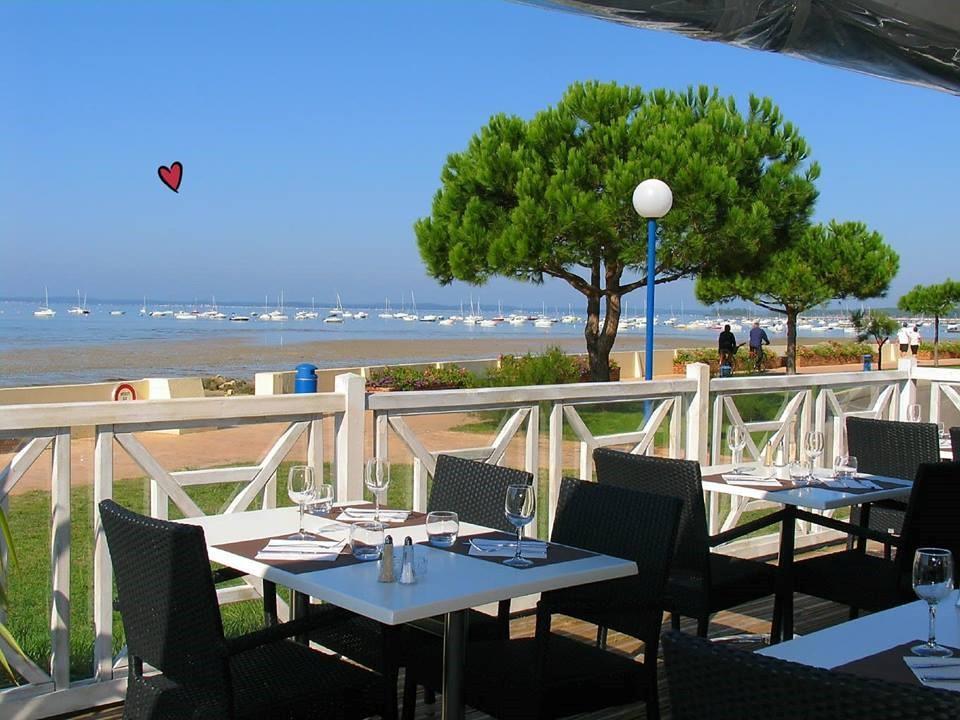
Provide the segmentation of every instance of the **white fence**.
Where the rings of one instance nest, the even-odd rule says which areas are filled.
[[[392,437],[412,459],[412,507],[425,508],[429,480],[440,452],[507,465],[511,443],[522,443],[519,465],[542,477],[542,457],[546,455],[547,523],[552,522],[558,488],[564,471],[591,479],[593,448],[616,445],[635,453],[655,453],[716,464],[724,460],[723,428],[731,423],[748,430],[747,453],[754,458],[798,447],[803,431],[823,429],[835,454],[844,448],[844,419],[852,415],[890,418],[905,417],[908,404],[924,400],[932,422],[960,415],[960,370],[916,368],[908,360],[897,371],[711,379],[706,365],[690,365],[684,378],[620,383],[366,394],[360,376],[340,375],[333,393],[264,397],[0,407],[0,438],[24,441],[0,475],[0,502],[6,502],[28,469],[52,446],[50,486],[50,631],[52,655],[49,669],[15,659],[23,685],[0,692],[0,717],[42,717],[122,699],[126,658],[113,656],[112,574],[105,544],[96,516],[93,527],[93,665],[89,679],[70,679],[71,428],[94,427],[93,496],[95,503],[114,494],[114,447],[127,453],[149,479],[151,514],[166,518],[171,502],[186,517],[203,513],[185,488],[212,483],[237,483],[239,489],[222,512],[239,512],[276,503],[276,470],[300,438],[307,437],[307,462],[318,467],[329,461],[340,499],[362,498],[366,419],[372,418],[373,454],[390,458]],[[257,464],[200,470],[167,470],[135,433],[176,428],[229,427],[254,423],[282,423],[282,432]],[[433,439],[416,430],[416,417],[472,414],[495,410],[504,417],[491,441],[467,447],[428,448]],[[590,426],[589,406],[621,409],[621,416],[636,413],[636,427],[604,434]],[[752,505],[735,502],[724,508],[711,497],[709,522],[713,532],[733,526]],[[254,580],[221,591],[222,603],[257,597],[260,588]],[[737,552],[765,553],[776,548],[771,536],[741,540]],[[763,417],[745,415],[750,398],[763,395],[779,398],[761,406],[776,409]],[[823,539],[801,526],[798,546]],[[325,448],[323,422],[333,422],[333,442]]]

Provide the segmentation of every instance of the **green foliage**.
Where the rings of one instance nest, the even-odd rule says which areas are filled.
[[[500,357],[499,367],[488,372],[486,380],[490,386],[499,387],[572,383],[580,381],[581,368],[575,357],[567,355],[558,347],[553,347],[537,355],[527,354],[523,356],[504,355]]]
[[[898,308],[906,312],[922,315],[933,315],[935,324],[935,330],[933,351],[935,364],[939,363],[939,329],[940,319],[953,313],[960,302],[960,283],[949,279],[942,283],[927,286],[917,285],[899,299]]]
[[[426,368],[402,366],[375,369],[367,381],[367,388],[388,388],[401,391],[461,388],[476,387],[478,381],[475,375],[464,368],[457,366],[446,366],[438,368],[430,367]]]
[[[878,233],[868,230],[863,223],[831,221],[828,225],[814,225],[806,228],[799,241],[776,252],[764,262],[761,272],[750,274],[739,273],[723,278],[699,278],[696,287],[697,299],[708,304],[740,298],[772,311],[786,314],[788,328],[787,351],[787,372],[795,371],[796,364],[796,321],[800,314],[829,300],[849,298],[866,299],[884,295],[899,266],[899,255],[886,244]]]
[[[680,92],[589,82],[571,84],[558,103],[527,119],[499,114],[470,139],[465,150],[448,156],[430,214],[414,224],[419,251],[430,275],[445,285],[456,279],[479,284],[496,275],[539,284],[545,275],[563,279],[587,298],[586,338],[594,379],[601,379],[618,329],[621,297],[654,279],[658,284],[701,273],[723,275],[760,265],[760,259],[797,239],[812,210],[819,167],[808,162],[808,145],[770,99],[751,97],[746,113],[741,113],[733,100],[705,87]],[[664,180],[673,190],[674,207],[659,223],[657,268],[646,268],[647,223],[632,209],[632,192],[640,181],[653,177]],[[625,270],[641,275],[636,281],[621,283]],[[601,298],[606,302],[602,329],[600,324]]]
[[[17,569],[18,563],[13,538],[3,507],[0,507],[0,543],[7,548],[12,565]],[[0,553],[0,612],[4,612],[8,606],[7,579],[7,564],[3,553]],[[0,622],[0,639],[4,640],[11,650],[22,655],[22,651],[13,636],[4,624]],[[0,668],[11,679],[15,677],[13,671],[5,654],[0,651]]]
[[[858,309],[851,314],[851,320],[857,332],[858,341],[862,342],[872,337],[877,346],[877,370],[882,369],[882,357],[881,353],[882,347],[887,341],[889,337],[897,332],[899,325],[896,320],[886,313],[875,311],[866,312]]]
[[[697,362],[709,364],[714,372],[718,372],[719,364],[719,351],[715,348],[693,348],[689,349],[676,349],[674,357],[675,364],[682,365]],[[740,347],[733,357],[733,372],[744,372],[753,371],[756,365],[746,349]],[[765,346],[764,351],[764,367],[769,369],[778,368],[781,364],[781,360],[776,352]]]

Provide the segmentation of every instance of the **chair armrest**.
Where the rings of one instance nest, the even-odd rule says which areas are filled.
[[[287,622],[271,626],[240,636],[232,638],[227,638],[227,649],[230,656],[253,649],[260,646],[276,642],[296,635],[305,634],[323,624],[318,622],[316,618],[308,616]]]
[[[899,537],[854,524],[848,523],[828,517],[811,513],[807,511],[797,509],[796,514],[797,520],[804,520],[814,524],[870,540],[874,540],[882,544],[899,547],[901,541]]]
[[[216,570],[212,571],[212,575],[214,584],[218,584],[232,580],[244,577],[247,573],[228,567],[223,567]]]
[[[736,527],[708,538],[710,547],[714,547],[746,535],[768,526],[775,524],[781,521],[785,513],[782,509],[778,511]]]

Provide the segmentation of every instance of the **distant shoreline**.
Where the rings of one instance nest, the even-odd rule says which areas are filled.
[[[343,339],[315,340],[271,346],[245,338],[225,337],[184,341],[155,340],[94,345],[70,345],[0,351],[0,387],[81,383],[149,377],[183,377],[221,375],[251,379],[256,372],[277,371],[294,368],[299,363],[308,362],[323,368],[350,367],[435,361],[464,361],[540,351],[551,346],[558,346],[568,353],[585,353],[583,336],[508,338],[491,336],[474,338],[426,339]],[[671,336],[654,339],[657,349],[714,347],[714,343],[702,339]],[[614,351],[641,351],[645,348],[643,335],[630,333],[618,336]],[[799,343],[823,342],[824,338],[799,338]]]

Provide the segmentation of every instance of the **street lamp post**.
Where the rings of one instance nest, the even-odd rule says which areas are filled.
[[[633,205],[637,213],[648,220],[647,296],[646,309],[646,327],[645,380],[653,380],[654,347],[654,319],[656,256],[656,240],[657,218],[663,217],[671,209],[673,200],[672,192],[667,184],[657,179],[646,179],[635,188],[632,199]]]

